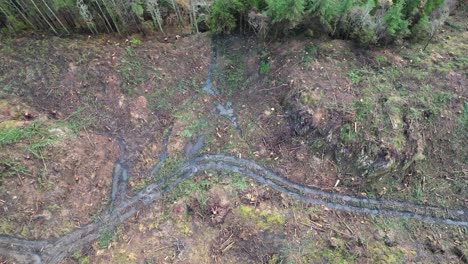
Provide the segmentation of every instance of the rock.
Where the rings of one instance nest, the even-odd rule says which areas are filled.
[[[329,244],[331,248],[336,249],[338,248],[342,248],[344,245],[343,241],[334,237],[331,237],[329,240]]]
[[[65,127],[60,127],[62,128],[55,128],[49,129],[49,133],[52,135],[56,136],[60,138],[64,138],[65,137],[71,133],[71,130]]]
[[[24,118],[27,120],[31,120],[35,118],[35,115],[33,113],[29,112],[25,112],[24,114]]]
[[[384,242],[386,246],[391,247],[396,246],[397,244],[397,242],[393,240],[388,237],[385,237]]]

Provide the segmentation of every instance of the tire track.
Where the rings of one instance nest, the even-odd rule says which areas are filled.
[[[276,174],[252,161],[225,155],[204,155],[188,161],[176,170],[141,190],[132,197],[122,203],[111,212],[106,212],[99,222],[94,222],[79,228],[58,239],[50,241],[31,241],[8,236],[0,236],[0,254],[13,258],[22,263],[58,263],[73,252],[97,239],[102,232],[109,230],[133,216],[141,209],[155,201],[185,180],[201,172],[208,170],[224,171],[242,174],[270,187],[295,199],[307,203],[326,206],[332,209],[355,213],[359,213],[415,219],[431,223],[468,227],[465,210],[449,210],[433,207],[428,207],[427,211],[438,209],[452,215],[445,217],[438,217],[413,211],[427,208],[423,206],[393,201],[382,201],[335,194],[326,192],[294,183]],[[404,206],[405,210],[386,208],[392,206]],[[326,199],[342,200],[342,203],[332,202]],[[360,206],[351,204],[358,202]],[[364,207],[372,204],[372,208]]]

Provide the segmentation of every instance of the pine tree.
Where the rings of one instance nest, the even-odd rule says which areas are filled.
[[[405,37],[409,33],[408,26],[408,22],[403,16],[403,7],[406,1],[402,0],[391,5],[384,17],[384,20],[386,24],[386,30],[388,34],[392,39],[396,39]]]
[[[162,25],[163,23],[161,14],[158,2],[157,0],[146,0],[145,4],[147,11],[151,14],[153,21],[153,22],[160,30],[164,35],[164,33]]]
[[[266,13],[271,19],[273,23],[281,23],[286,24],[286,27],[292,28],[298,24],[302,19],[304,14],[305,8],[305,0],[266,0],[267,8]]]

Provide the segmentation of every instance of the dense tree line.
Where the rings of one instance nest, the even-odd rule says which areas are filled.
[[[338,38],[354,39],[363,44],[386,43],[409,37],[419,39],[432,37],[436,30],[445,20],[456,4],[455,0],[250,0],[213,0],[207,2],[203,0],[0,0],[0,31],[5,32],[17,32],[27,29],[49,31],[59,35],[74,32],[83,32],[96,33],[115,32],[121,34],[145,30],[150,23],[153,28],[163,33],[166,23],[176,23],[180,26],[187,25],[192,26],[193,30],[208,29],[217,33],[230,33],[237,29],[241,32],[252,31],[264,37],[282,35],[300,31],[310,34],[325,33]]]
[[[445,20],[456,4],[457,1],[445,0],[317,0],[216,0],[212,8],[210,20],[211,30],[218,32],[231,32],[237,27],[242,26],[243,21],[248,21],[255,31],[258,27],[269,28],[263,34],[281,33],[286,34],[296,29],[309,30],[311,34],[317,30],[335,37],[355,39],[363,44],[369,44],[381,42],[390,42],[407,37],[422,38],[431,37],[435,31]]]
[[[194,0],[186,0],[179,3],[174,0],[0,0],[0,31],[5,32],[19,32],[28,29],[40,31],[50,31],[58,35],[67,34],[71,32],[102,33],[107,33],[114,32],[120,34],[125,34],[134,32],[143,31],[148,27],[148,23],[152,25],[163,33],[164,18],[172,23],[182,23],[183,19],[192,8]]]

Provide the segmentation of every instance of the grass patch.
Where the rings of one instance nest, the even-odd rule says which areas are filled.
[[[367,67],[361,67],[363,68],[354,69],[348,72],[348,76],[351,80],[354,85],[356,85],[356,86],[360,84],[366,79],[367,75],[368,75],[372,73],[372,69],[371,69]]]
[[[351,124],[348,123],[343,125],[340,131],[340,137],[342,141],[346,144],[351,143],[357,136],[357,134],[352,127]]]
[[[132,47],[127,47],[123,52],[120,58],[120,64],[116,70],[120,73],[121,77],[121,88],[122,92],[130,95],[134,94],[136,88],[153,77],[160,78],[156,70],[151,66],[146,64]]]
[[[39,176],[37,179],[38,186],[38,190],[43,193],[51,189],[53,185],[53,183],[47,176],[47,172],[45,169],[41,169],[40,172]]]
[[[380,55],[379,55],[375,57],[375,60],[378,66],[379,67],[386,66],[388,63],[388,58],[384,56]]]
[[[249,188],[249,184],[245,176],[235,173],[227,173],[212,171],[207,171],[208,175],[201,176],[185,180],[180,184],[175,187],[169,194],[167,198],[168,202],[173,202],[178,200],[184,197],[190,196],[194,196],[195,200],[196,198],[201,205],[206,205],[206,201],[204,195],[202,195],[206,193],[216,185],[219,184],[227,184],[223,179],[224,178],[228,179],[227,185],[228,184],[233,187],[235,191],[240,190],[245,190]]]
[[[245,190],[249,188],[249,184],[247,178],[241,174],[237,173],[230,173],[232,174],[228,174],[228,176],[231,181],[231,186],[235,188],[237,190]]]
[[[173,172],[180,167],[185,160],[185,159],[178,155],[173,155],[175,156],[169,156],[161,165],[161,166],[157,172],[151,177],[143,179],[137,182],[133,182],[131,179],[130,185],[136,190],[140,190],[144,188],[151,183],[159,180]]]
[[[348,76],[351,80],[354,85],[359,85],[362,81],[361,77],[356,70],[355,70],[348,72]]]
[[[16,230],[14,229],[18,226],[17,225],[16,221],[13,221],[7,218],[8,217],[3,217],[1,218],[0,219],[0,233],[3,234],[10,234]]]
[[[467,132],[468,130],[468,101],[465,101],[462,106],[461,108],[459,117],[457,119],[457,123],[456,127],[458,133],[459,132],[465,135],[466,136],[468,136]]]
[[[152,111],[161,110],[159,109],[168,110],[172,109],[172,105],[169,99],[175,95],[175,90],[173,86],[169,86],[161,89],[156,89],[152,92],[145,95],[146,99],[147,99],[149,104],[149,107]]]
[[[58,140],[58,136],[51,134],[49,130],[50,126],[46,125],[44,120],[36,120],[24,127],[18,127],[12,128],[0,129],[0,148],[9,145],[16,144],[20,142],[26,142],[25,151],[32,154],[36,158],[43,159],[42,150],[53,143]]]
[[[344,124],[341,128],[340,133],[340,137],[344,145],[359,142],[364,142],[383,139],[397,150],[403,150],[406,143],[406,139],[403,133],[404,122],[418,123],[419,126],[426,127],[432,126],[447,106],[453,95],[449,92],[443,91],[436,89],[430,84],[424,84],[424,78],[419,71],[411,70],[403,71],[397,68],[391,67],[387,69],[379,69],[372,71],[365,69],[351,71],[348,75],[355,85],[360,84],[365,87],[361,90],[359,97],[353,103],[348,111],[353,113],[353,120]],[[404,83],[411,83],[412,86],[402,85],[402,78],[405,78]]]
[[[169,156],[162,165],[160,170],[159,171],[156,175],[156,180],[158,180],[163,177],[169,174],[174,171],[181,166],[184,161],[185,161],[182,157],[178,156]]]
[[[32,122],[25,127],[5,128],[0,128],[0,147],[3,147],[7,145],[15,144],[26,138],[32,138],[41,135],[42,131],[42,127],[44,123],[44,120],[38,120]]]
[[[20,144],[24,147],[24,151],[33,155],[34,158],[40,159],[44,159],[42,153],[44,149],[58,141],[63,136],[67,136],[68,131],[78,132],[83,126],[83,124],[78,122],[64,121],[55,122],[53,123],[47,122],[43,119],[38,119],[20,127],[9,126],[11,127],[0,127],[0,148],[13,145]],[[0,164],[7,168],[8,171],[19,172],[24,171],[24,169],[20,168],[17,163],[5,160]]]
[[[307,45],[301,55],[302,61],[300,62],[306,65],[307,65],[317,57],[319,53],[319,46],[315,45]]]
[[[270,66],[268,62],[262,60],[260,64],[259,72],[262,76],[263,75],[267,74],[270,70]]]
[[[66,221],[60,231],[61,235],[63,235],[67,234],[76,229],[77,226],[72,222],[70,221]]]
[[[306,45],[303,50],[298,51],[288,50],[288,57],[289,57],[293,60],[298,61],[300,65],[304,67],[304,69],[309,70],[313,69],[312,68],[312,64],[322,52],[320,46],[312,44],[308,45]]]
[[[122,228],[118,228],[114,230],[107,230],[101,233],[99,238],[97,242],[98,244],[99,249],[106,249],[110,246],[111,242],[115,241],[116,240],[121,236],[123,232]]]
[[[72,258],[79,264],[88,264],[90,263],[89,256],[85,256],[81,251],[76,251],[72,254]]]
[[[4,179],[8,177],[10,177],[18,175],[28,175],[29,171],[25,166],[18,162],[12,161],[5,159],[3,159],[0,163],[0,182]]]
[[[258,210],[254,207],[241,204],[241,205],[233,210],[234,214],[255,224],[256,227],[262,230],[269,230],[275,227],[283,226],[287,222],[283,215],[279,211],[267,209],[263,210]]]
[[[213,187],[213,185],[220,179],[217,177],[207,177],[203,176],[203,177],[190,178],[183,181],[179,184],[168,194],[167,199],[170,203],[178,200],[181,198],[185,197],[199,193],[205,193]]]
[[[287,254],[291,258],[296,259],[298,263],[338,263],[342,264],[349,263],[355,263],[356,257],[352,253],[348,251],[343,240],[339,238],[332,238],[336,247],[332,248],[328,245],[322,242],[314,240],[303,240],[299,248],[288,248]]]
[[[215,80],[216,86],[219,91],[228,95],[232,95],[236,91],[244,89],[245,85],[246,77],[245,75],[246,71],[246,66],[242,56],[236,55],[226,55],[226,63],[224,69],[219,69],[214,71],[213,78]]]
[[[180,136],[187,138],[192,138],[193,135],[199,132],[204,129],[208,126],[208,123],[203,119],[199,120],[197,120],[193,122],[182,130],[180,134]]]
[[[27,146],[26,147],[26,151],[32,154],[35,158],[40,159],[44,159],[42,152],[44,149],[58,140],[58,137],[53,135],[47,135],[47,136],[36,141]]]
[[[271,53],[267,50],[268,51],[263,51],[260,57],[260,62],[259,71],[260,75],[264,75],[268,73],[270,70],[270,66],[269,62]]]
[[[330,249],[323,249],[308,257],[307,259],[312,261],[317,260],[325,260],[330,262],[328,263],[338,263],[342,264],[349,263],[354,263],[354,261],[355,257],[347,251],[342,249],[338,250]]]
[[[87,106],[83,106],[81,107],[80,107],[75,111],[69,115],[65,121],[61,120],[58,120],[54,123],[59,127],[67,127],[73,131],[74,133],[78,135],[80,131],[86,130],[88,128],[92,126],[96,121],[94,118],[86,115],[84,113],[88,108]]]

